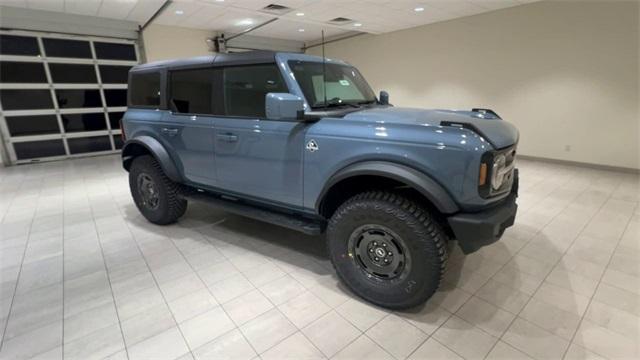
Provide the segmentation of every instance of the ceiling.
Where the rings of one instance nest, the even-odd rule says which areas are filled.
[[[278,20],[251,32],[252,35],[307,42],[320,39],[322,29],[328,38],[357,31],[378,34],[481,13],[531,2],[538,0],[320,0],[172,0],[166,8],[154,19],[153,23],[231,33],[237,33],[277,17]],[[0,0],[0,5],[28,8],[134,21],[144,25],[163,5],[166,0]],[[276,4],[289,8],[277,13],[265,11],[264,8],[271,4]],[[338,16],[350,20],[337,24],[329,22]]]
[[[143,24],[164,4],[165,0],[0,0],[0,5],[50,11],[93,16],[123,20],[128,20]]]

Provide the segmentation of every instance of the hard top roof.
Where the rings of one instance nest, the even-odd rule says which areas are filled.
[[[203,65],[240,65],[255,64],[276,63],[276,55],[280,55],[282,59],[290,59],[312,61],[322,61],[322,57],[296,53],[287,53],[261,50],[259,51],[253,51],[234,53],[221,53],[210,55],[182,59],[166,60],[137,65],[132,68],[131,71],[139,71],[168,68],[169,69]],[[347,64],[339,60],[326,58],[327,63],[338,63]]]

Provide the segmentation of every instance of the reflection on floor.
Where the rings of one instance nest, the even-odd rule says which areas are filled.
[[[133,359],[275,358],[400,359],[469,358],[637,358],[640,315],[640,191],[639,176],[520,160],[521,178],[520,211],[516,226],[507,231],[503,240],[466,258],[453,248],[447,276],[440,292],[423,307],[410,312],[390,312],[359,301],[339,283],[325,254],[323,240],[192,204],[180,223],[165,227],[154,226],[143,220],[130,199],[126,173],[122,170],[117,155],[0,169],[0,330],[3,334],[0,358],[86,359],[90,358]]]

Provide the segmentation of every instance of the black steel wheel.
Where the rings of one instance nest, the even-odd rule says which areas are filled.
[[[187,208],[187,201],[180,196],[181,185],[172,181],[165,175],[156,159],[149,155],[143,155],[134,159],[129,170],[129,183],[132,196],[137,207],[144,217],[149,221],[156,224],[163,225],[169,224],[174,222],[184,214]]]
[[[143,172],[138,175],[137,180],[137,187],[142,203],[141,205],[150,210],[154,210],[158,208],[159,204],[159,193],[157,187],[155,183],[149,174]]]
[[[400,281],[410,272],[410,256],[407,252],[402,238],[386,226],[375,224],[366,224],[355,229],[349,238],[349,252],[354,255],[351,257],[358,267],[368,275],[384,280],[391,280]]]
[[[404,309],[420,305],[430,298],[438,288],[446,265],[447,253],[446,245],[447,237],[445,232],[425,208],[401,195],[383,191],[371,191],[354,196],[339,207],[330,219],[327,230],[327,243],[332,262],[340,279],[356,294],[377,305],[393,309]]]

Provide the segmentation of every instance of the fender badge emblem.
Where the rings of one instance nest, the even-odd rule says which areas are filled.
[[[311,139],[306,145],[306,149],[310,151],[311,152],[315,152],[315,151],[319,150],[318,144],[317,144],[315,140]]]

